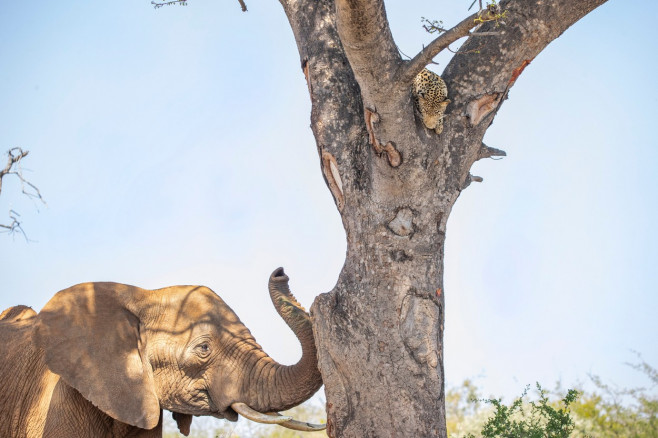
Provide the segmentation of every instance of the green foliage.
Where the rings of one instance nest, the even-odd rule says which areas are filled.
[[[649,387],[628,388],[620,388],[603,382],[599,376],[589,376],[596,389],[591,393],[586,393],[573,407],[573,411],[576,417],[576,426],[574,437],[617,438],[653,438],[658,437],[658,396],[655,391],[651,392],[658,384],[658,371],[640,358],[640,363],[628,365],[645,376],[649,382]]]
[[[537,384],[538,401],[525,401],[528,389],[509,405],[503,404],[501,399],[478,399],[478,389],[469,379],[459,387],[448,390],[446,394],[446,406],[448,434],[451,438],[622,438],[658,438],[658,395],[655,390],[658,385],[658,371],[641,359],[640,363],[628,365],[649,379],[649,386],[627,389],[604,383],[599,376],[590,376],[595,391],[573,390],[551,392],[557,401],[551,402],[546,391]]]
[[[443,27],[443,22],[439,20],[431,20],[421,16],[422,27],[430,34],[435,33],[442,33],[447,30]]]
[[[480,431],[486,420],[486,415],[490,412],[490,408],[483,408],[477,386],[472,381],[467,379],[460,386],[451,388],[446,391],[445,399],[446,403],[446,423],[449,436],[463,436]]]
[[[570,414],[570,406],[578,398],[578,392],[570,389],[560,402],[561,407],[555,407],[550,403],[545,390],[537,383],[539,397],[537,401],[524,402],[529,386],[525,388],[524,393],[509,406],[504,405],[500,399],[486,399],[481,401],[494,407],[493,415],[487,420],[482,429],[481,438],[568,438],[575,426]],[[476,438],[475,434],[469,433],[466,438]]]

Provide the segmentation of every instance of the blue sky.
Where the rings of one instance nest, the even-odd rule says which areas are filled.
[[[317,294],[331,290],[344,260],[345,242],[340,218],[323,181],[310,125],[310,105],[292,33],[278,2],[248,2],[249,13],[241,13],[237,2],[192,0],[188,6],[153,9],[147,1],[82,2],[39,2],[27,0],[5,3],[0,14],[0,150],[18,146],[31,151],[23,167],[49,203],[47,209],[21,197],[16,182],[6,180],[0,200],[0,221],[11,207],[21,213],[30,242],[0,234],[0,309],[21,303],[40,309],[56,291],[80,282],[110,280],[151,288],[175,284],[204,284],[215,290],[230,304],[270,354],[283,362],[295,362],[300,349],[270,305],[265,282],[273,268],[285,266],[294,292],[307,308]],[[657,141],[654,134],[658,96],[656,81],[658,41],[644,17],[655,9],[649,0],[611,0],[567,31],[532,62],[515,85],[484,141],[509,153],[505,160],[477,162],[472,172],[485,178],[462,193],[449,220],[446,248],[446,377],[449,385],[471,377],[489,395],[517,395],[526,383],[574,385],[592,373],[626,386],[642,382],[624,363],[635,359],[632,348],[657,367],[658,212]],[[420,27],[420,16],[441,19],[450,26],[466,15],[470,1],[388,2],[388,12],[394,36],[402,51],[411,57],[431,39]],[[433,68],[440,73],[451,55],[444,54]]]

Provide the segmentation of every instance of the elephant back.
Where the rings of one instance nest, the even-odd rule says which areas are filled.
[[[5,310],[0,315],[0,385],[0,437],[27,437],[38,436],[43,429],[51,393],[59,378],[47,370],[43,356],[43,352],[34,345],[32,337],[37,315],[34,310],[26,306],[16,306]]]
[[[28,321],[32,319],[37,315],[35,311],[30,307],[22,305],[18,305],[7,309],[0,313],[0,323],[10,323],[23,322]]]

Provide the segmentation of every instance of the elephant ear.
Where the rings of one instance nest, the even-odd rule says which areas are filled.
[[[146,358],[140,353],[140,319],[126,307],[147,291],[130,286],[113,283],[84,283],[59,292],[48,302],[38,315],[34,339],[37,346],[44,350],[46,364],[53,373],[60,375],[63,380],[110,417],[125,423],[145,429],[152,429],[159,423],[160,407],[155,390],[152,369]]]

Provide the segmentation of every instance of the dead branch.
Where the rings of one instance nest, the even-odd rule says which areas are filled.
[[[187,4],[187,0],[174,0],[164,1],[160,2],[152,0],[151,3],[154,7],[156,9],[157,9],[164,6],[168,6],[172,5],[177,4],[184,6],[188,5]],[[244,1],[245,0],[238,0],[242,11],[245,12],[247,11],[247,7]]]
[[[4,169],[0,170],[0,194],[2,191],[2,180],[8,175],[13,175],[17,177],[21,183],[22,193],[32,199],[37,199],[45,205],[47,205],[45,200],[37,187],[23,176],[23,170],[21,166],[21,160],[29,154],[29,151],[25,151],[18,147],[7,150],[7,163]],[[20,214],[13,210],[9,210],[9,217],[11,221],[10,225],[0,224],[0,228],[5,230],[0,232],[12,233],[21,232],[27,241],[28,239],[21,225]]]
[[[29,151],[23,151],[22,148],[13,148],[7,151],[8,159],[6,166],[0,173],[0,194],[2,189],[2,180],[7,175],[14,175],[21,181],[22,193],[31,198],[40,200],[42,203],[47,204],[46,203],[39,190],[36,186],[27,180],[23,175],[22,169],[20,165],[20,161],[29,154]]]
[[[151,4],[155,7],[153,8],[157,9],[164,6],[168,6],[172,5],[177,4],[184,6],[188,5],[186,0],[169,0],[171,1],[159,2],[155,1],[151,1]]]
[[[18,232],[22,234],[26,241],[30,241],[29,240],[21,225],[21,221],[19,220],[20,214],[13,210],[9,210],[9,216],[12,221],[9,225],[0,224],[0,229],[5,229],[2,231],[0,233],[8,233],[12,235]]]
[[[20,148],[13,148],[7,151],[8,159],[7,163],[4,169],[0,171],[0,194],[2,190],[2,181],[4,177],[9,174],[16,174],[16,171],[12,171],[15,165],[18,166],[21,159],[22,159],[29,154],[29,151],[24,151]]]

